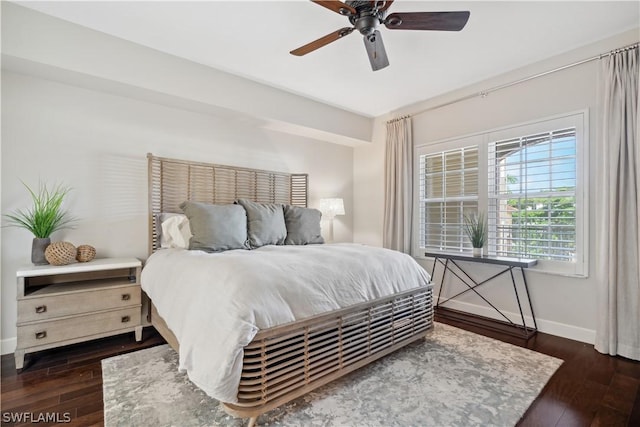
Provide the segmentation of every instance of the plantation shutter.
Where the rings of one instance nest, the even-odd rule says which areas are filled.
[[[420,236],[419,243],[421,248],[428,248],[445,251],[461,251],[472,247],[462,228],[464,215],[477,212],[478,208],[478,146],[469,146],[431,154],[424,154],[419,156],[419,188]]]
[[[494,230],[489,237],[489,252],[498,256],[521,257],[575,262],[576,247],[576,128],[572,127],[492,142],[488,146],[488,170],[489,174],[488,215],[490,229]]]

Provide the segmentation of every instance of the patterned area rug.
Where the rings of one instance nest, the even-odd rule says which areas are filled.
[[[427,337],[290,403],[258,418],[258,425],[311,426],[514,426],[562,362],[558,359],[491,339],[437,322],[434,329]],[[105,426],[243,426],[243,420],[228,416],[217,401],[209,397],[191,383],[185,374],[177,371],[177,355],[167,344],[107,359],[102,361],[105,416]]]

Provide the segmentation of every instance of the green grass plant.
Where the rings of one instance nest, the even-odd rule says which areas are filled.
[[[56,185],[50,190],[46,184],[40,183],[37,193],[23,182],[31,197],[33,203],[32,207],[25,210],[17,210],[10,214],[4,214],[10,226],[20,227],[28,230],[37,238],[48,238],[55,231],[71,227],[74,220],[62,206],[63,201],[65,197],[71,189],[61,185]]]
[[[483,248],[487,239],[488,225],[484,213],[480,212],[480,213],[469,215],[464,215],[464,229],[471,242],[473,248]]]

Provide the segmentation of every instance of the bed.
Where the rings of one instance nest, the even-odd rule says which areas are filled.
[[[379,248],[367,248],[352,244],[292,246],[266,246],[248,251],[236,250],[215,254],[205,254],[198,251],[160,250],[160,214],[181,213],[180,204],[186,200],[221,205],[244,199],[263,204],[280,204],[307,208],[308,176],[163,158],[149,154],[150,257],[143,271],[143,288],[151,300],[149,311],[150,322],[180,355],[181,367],[187,370],[193,382],[222,403],[226,412],[236,417],[249,418],[249,426],[254,425],[258,416],[424,337],[432,327],[433,312],[431,284],[427,273],[418,267],[414,273],[391,276],[373,276],[378,264],[404,265],[417,264],[406,255]],[[254,316],[235,324],[224,324],[226,318],[217,309],[208,314],[200,289],[205,287],[205,265],[223,280],[236,275],[238,269],[225,272],[225,266],[234,266],[236,261],[251,260],[251,265],[263,263],[265,271],[254,272],[253,279],[240,280],[261,282],[255,293],[257,301],[285,299],[283,314],[264,315],[268,322]],[[293,266],[304,272],[315,267],[309,258],[326,267],[321,275],[300,275],[299,280],[322,294],[323,281],[336,281],[325,265],[337,262],[350,262],[349,273],[339,280],[375,281],[370,290],[362,290],[360,282],[348,283],[335,299],[314,298],[321,308],[315,308],[313,301],[297,306],[287,301],[296,297],[279,296],[270,300],[270,288],[297,288],[280,285],[282,278],[270,280],[271,276],[284,275]],[[212,334],[211,326],[207,322],[214,322],[221,331],[231,331],[245,341],[235,359],[223,359],[229,363],[229,378],[224,378],[226,388],[221,392],[203,383],[208,374],[197,373],[212,367],[204,361],[205,349],[217,332],[205,339],[202,334]],[[164,286],[164,277],[175,276],[173,280],[184,280],[182,291],[171,301],[173,291]],[[193,296],[189,304],[195,314],[189,316],[172,312],[174,306],[187,305],[185,294]],[[232,305],[243,306],[237,292],[229,297]],[[192,336],[200,336],[198,349],[192,345]],[[187,275],[188,270],[198,271],[195,275]],[[355,294],[366,294],[360,301]],[[245,331],[236,325],[248,325]],[[233,387],[231,396],[227,382]],[[265,288],[264,295],[257,296]]]

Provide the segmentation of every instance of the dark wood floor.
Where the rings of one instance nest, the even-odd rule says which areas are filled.
[[[541,333],[527,341],[502,333],[468,325],[459,321],[447,319],[438,320],[487,336],[559,358],[565,361],[520,421],[518,426],[640,426],[640,363],[617,357],[604,356],[595,351],[593,346]],[[3,355],[1,361],[1,389],[2,425],[34,425],[27,423],[10,422],[10,417],[22,413],[28,413],[37,418],[41,413],[58,414],[58,421],[64,421],[65,414],[72,421],[61,425],[91,426],[103,424],[103,413],[101,359],[157,345],[165,341],[151,328],[144,331],[144,342],[136,343],[131,334],[124,335],[27,355],[27,366],[21,373],[16,373],[13,355]],[[37,426],[56,425],[56,421],[48,423],[40,422]]]

